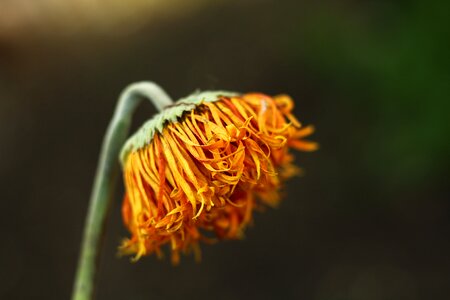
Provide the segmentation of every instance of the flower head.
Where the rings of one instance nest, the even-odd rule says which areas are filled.
[[[173,264],[179,262],[179,253],[193,251],[197,258],[200,254],[198,245],[200,241],[210,242],[216,239],[234,239],[241,238],[245,229],[251,222],[255,207],[276,206],[280,200],[279,190],[284,180],[297,173],[298,169],[292,164],[293,158],[289,148],[305,151],[316,150],[317,144],[302,139],[314,132],[311,126],[303,127],[292,114],[293,102],[287,95],[272,97],[258,93],[240,95],[227,92],[205,92],[182,99],[156,116],[142,127],[124,146],[121,157],[124,171],[125,193],[122,209],[123,219],[132,236],[121,244],[122,253],[135,254],[135,259],[153,253],[161,255],[161,247],[170,244]],[[215,239],[210,238],[208,232],[214,232]]]

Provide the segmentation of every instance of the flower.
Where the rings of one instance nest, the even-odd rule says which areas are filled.
[[[243,237],[244,230],[252,221],[252,213],[257,207],[276,206],[280,200],[279,190],[284,180],[296,174],[299,169],[293,165],[293,155],[289,152],[290,148],[305,151],[314,151],[318,144],[302,139],[313,132],[313,126],[303,127],[291,113],[293,106],[293,100],[285,95],[273,97],[258,93],[240,95],[227,92],[205,92],[182,99],[156,116],[145,125],[125,145],[122,152],[122,160],[124,172],[125,193],[122,209],[123,220],[132,237],[124,240],[120,248],[122,253],[135,255],[134,259],[150,254],[162,255],[161,247],[167,244],[171,247],[172,261],[175,265],[179,262],[180,252],[194,252],[196,259],[200,258],[199,241],[211,242],[220,239],[237,239]],[[212,232],[216,238],[210,238]]]

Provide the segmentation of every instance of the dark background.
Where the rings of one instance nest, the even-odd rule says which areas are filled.
[[[203,261],[197,265],[192,256],[184,257],[180,266],[172,267],[169,258],[161,261],[152,256],[143,258],[137,264],[116,256],[117,246],[126,233],[120,218],[120,204],[124,186],[119,182],[102,258],[97,299],[315,299],[319,300],[424,299],[449,299],[450,288],[449,122],[450,95],[448,2],[408,1],[176,1],[170,4],[155,0],[146,6],[139,0],[129,1],[124,9],[101,4],[94,9],[73,0],[54,8],[50,1],[0,1],[0,178],[1,196],[0,299],[66,299],[70,297],[85,215],[101,142],[119,93],[130,82],[150,79],[160,84],[176,99],[198,89],[222,89],[290,94],[296,101],[296,115],[305,124],[315,124],[317,131],[313,138],[322,146],[318,152],[297,154],[297,163],[305,169],[305,176],[292,179],[286,186],[286,197],[280,207],[255,216],[255,225],[248,230],[246,239],[202,247]],[[135,116],[134,129],[155,112],[151,105],[144,104]]]

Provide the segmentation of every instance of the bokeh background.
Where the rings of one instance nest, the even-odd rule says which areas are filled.
[[[0,176],[1,196],[0,299],[66,299],[70,297],[84,220],[101,141],[119,93],[129,83],[141,80],[155,80],[176,99],[198,89],[222,89],[290,94],[296,100],[296,114],[303,123],[316,125],[317,132],[314,137],[321,145],[320,152],[297,154],[297,163],[305,169],[305,176],[292,179],[286,186],[286,198],[279,208],[255,216],[255,225],[249,229],[245,240],[224,242],[213,246],[203,246],[203,262],[196,265],[192,256],[184,257],[180,266],[172,268],[170,261],[147,257],[136,263],[116,256],[117,245],[126,232],[120,219],[120,204],[124,186],[119,182],[104,247],[97,299],[306,299],[329,300],[416,299],[450,299],[450,236],[449,169],[450,140],[449,1],[311,1],[244,0],[240,1],[86,0],[1,0],[0,5]],[[135,118],[134,129],[155,112],[152,106],[144,103]]]

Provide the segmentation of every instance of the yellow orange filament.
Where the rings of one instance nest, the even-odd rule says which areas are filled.
[[[126,190],[122,208],[123,221],[131,233],[131,238],[124,241],[121,247],[122,253],[135,254],[135,259],[153,253],[161,255],[161,246],[168,244],[172,251],[172,262],[177,263],[180,257],[179,253],[193,251],[198,259],[200,254],[198,242],[214,240],[204,235],[212,231],[218,239],[234,239],[242,237],[244,229],[252,220],[252,215],[254,208],[263,205],[275,206],[279,201],[279,190],[282,182],[297,172],[297,168],[292,164],[293,157],[289,152],[289,148],[306,151],[313,151],[318,147],[315,143],[302,139],[314,132],[312,127],[302,127],[292,114],[293,102],[288,96],[283,95],[272,98],[262,94],[248,94],[238,97],[223,97],[215,102],[202,103],[190,112],[185,113],[179,122],[169,123],[165,126],[162,133],[157,133],[146,146],[129,154],[124,163],[124,179]]]

